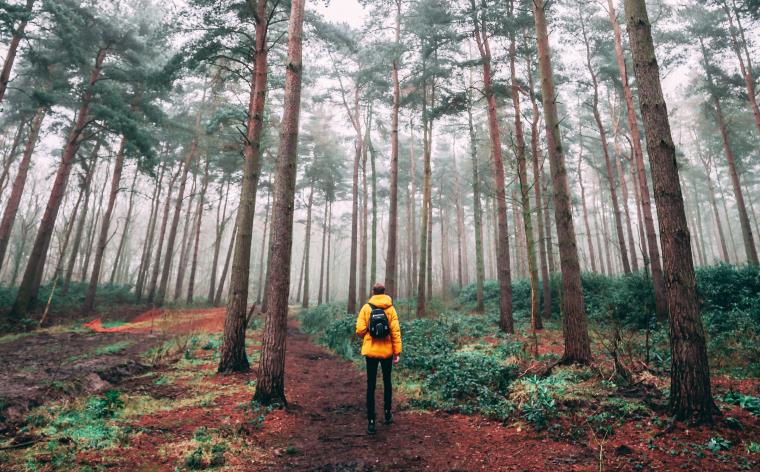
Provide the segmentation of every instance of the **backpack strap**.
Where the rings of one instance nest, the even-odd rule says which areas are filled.
[[[367,303],[371,308],[373,310],[377,308],[376,306],[370,303]]]

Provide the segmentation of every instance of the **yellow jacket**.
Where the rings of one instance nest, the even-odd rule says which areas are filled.
[[[358,315],[356,325],[356,334],[363,338],[363,342],[361,354],[366,357],[383,359],[398,355],[402,352],[402,344],[400,327],[397,314],[392,304],[392,300],[388,295],[382,294],[380,295],[374,295],[370,298],[368,303],[363,306]],[[369,320],[371,313],[370,303],[376,307],[384,309],[389,320],[391,335],[383,339],[376,339],[371,336],[368,331]]]

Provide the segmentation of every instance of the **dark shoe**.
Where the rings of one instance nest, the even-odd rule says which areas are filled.
[[[384,420],[384,424],[387,425],[389,425],[393,423],[393,416],[390,410],[385,410]]]
[[[369,419],[368,421],[367,434],[372,435],[376,434],[376,423],[374,419]]]

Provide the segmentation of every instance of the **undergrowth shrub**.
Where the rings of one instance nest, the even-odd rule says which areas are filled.
[[[522,417],[529,423],[539,430],[544,429],[552,419],[558,415],[558,410],[555,395],[562,389],[557,389],[557,379],[552,377],[542,378],[534,376],[529,376],[521,379],[513,384],[512,391],[510,399],[518,408]]]
[[[478,412],[501,419],[505,419],[511,411],[511,406],[505,397],[510,383],[516,376],[516,368],[511,365],[505,365],[495,356],[473,351],[455,352],[449,355],[439,357],[435,371],[426,379],[426,386],[440,402],[443,407],[469,414]]]
[[[355,333],[355,329],[356,319],[354,315],[346,315],[328,324],[319,340],[322,343],[342,357],[351,359],[360,356],[361,340]]]
[[[446,324],[432,319],[415,319],[408,322],[401,322],[402,339],[404,347],[400,362],[402,367],[414,370],[428,371],[436,365],[440,357],[450,354],[454,349],[454,344],[450,339],[450,335]]]
[[[311,335],[323,333],[331,323],[345,315],[345,307],[332,304],[322,304],[300,312],[298,316],[301,331]]]

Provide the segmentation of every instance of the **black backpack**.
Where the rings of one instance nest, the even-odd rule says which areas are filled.
[[[387,315],[384,309],[375,306],[371,304],[367,304],[371,307],[371,311],[369,323],[369,333],[373,339],[380,339],[386,338],[390,333],[390,323]]]

